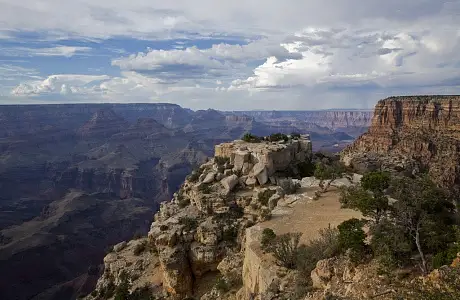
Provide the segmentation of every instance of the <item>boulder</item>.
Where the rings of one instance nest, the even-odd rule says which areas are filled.
[[[118,252],[124,249],[125,247],[126,249],[127,243],[128,242],[124,241],[122,242],[121,242],[115,245],[113,249],[116,252]]]
[[[241,171],[245,162],[249,162],[250,153],[247,151],[237,151],[235,152],[234,161],[234,170],[239,171]]]
[[[318,262],[315,269],[311,272],[311,276],[312,282],[314,288],[324,289],[332,278],[334,270],[334,265],[336,261],[336,258],[329,258],[331,259],[326,259],[318,261]]]
[[[236,175],[232,175],[225,178],[220,181],[222,185],[227,192],[231,192],[236,185],[238,184],[238,178]]]
[[[224,176],[228,176],[232,175],[233,171],[231,169],[227,169],[225,170],[224,171]]]
[[[220,173],[218,173],[215,178],[216,180],[217,181],[223,180],[222,179],[226,176],[224,174]]]
[[[254,175],[261,186],[267,183],[268,181],[268,174],[266,166],[261,163],[259,163],[255,165],[253,169]]]
[[[206,184],[212,183],[215,179],[216,174],[215,172],[212,172],[208,173],[202,182]]]
[[[275,194],[273,195],[269,198],[268,205],[269,209],[272,210],[276,207],[278,202],[281,198],[281,196],[279,194]]]

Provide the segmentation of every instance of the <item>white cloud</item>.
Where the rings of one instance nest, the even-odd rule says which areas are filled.
[[[29,49],[32,51],[30,51],[32,55],[43,56],[60,56],[71,57],[77,54],[80,54],[85,52],[89,52],[91,49],[90,47],[86,47],[64,46],[57,46],[52,48],[51,48]]]
[[[170,101],[194,108],[216,107],[255,108],[320,108],[324,106],[370,106],[373,101],[391,94],[455,92],[459,85],[460,51],[460,0],[430,0],[367,0],[308,0],[265,1],[255,0],[213,1],[209,0],[185,1],[134,0],[128,1],[90,0],[63,1],[59,0],[0,0],[1,12],[0,34],[23,30],[48,33],[49,38],[62,38],[95,39],[103,45],[105,38],[123,36],[145,39],[184,37],[188,42],[175,42],[172,50],[152,50],[131,54],[127,53],[111,54],[123,56],[112,60],[112,68],[121,71],[120,76],[82,79],[72,75],[57,75],[15,86],[12,95],[90,95],[97,101]],[[23,48],[23,52],[30,56],[54,56],[91,55],[90,48],[57,46],[38,49]],[[227,37],[241,43],[234,45],[222,43],[210,45],[198,42],[205,36]],[[234,36],[246,37],[247,45],[239,38]]]
[[[0,15],[2,22],[0,29],[7,30],[49,31],[62,32],[76,35],[96,38],[121,35],[147,37],[179,35],[185,31],[199,32],[205,34],[219,33],[236,34],[253,34],[290,33],[306,26],[331,26],[339,24],[360,24],[364,21],[374,23],[379,20],[392,21],[387,26],[398,26],[403,23],[410,24],[422,18],[427,19],[441,15],[452,15],[458,1],[439,0],[435,1],[422,0],[390,0],[383,2],[379,0],[369,0],[364,2],[360,0],[333,0],[329,1],[315,0],[306,1],[298,0],[275,1],[249,0],[218,1],[206,0],[189,1],[185,0],[168,1],[152,0],[113,1],[109,0],[76,0],[72,1],[52,0],[24,0],[20,1],[2,0]]]
[[[318,85],[347,88],[373,85],[377,87],[409,86],[423,86],[441,84],[450,84],[459,78],[458,69],[445,67],[440,69],[439,65],[458,60],[456,52],[460,49],[460,38],[455,37],[445,41],[424,30],[417,32],[359,31],[326,29],[316,30],[310,28],[289,39],[286,48],[301,53],[303,58],[299,60],[278,61],[273,58],[268,59],[265,63],[254,69],[253,74],[245,79],[234,80],[229,89],[250,89],[283,88],[295,86],[302,86],[312,88]]]
[[[2,54],[7,56],[14,57],[23,57],[46,56],[58,56],[71,57],[75,55],[82,55],[90,51],[92,48],[88,47],[66,46],[58,45],[59,46],[44,48],[38,48],[18,47],[0,48]]]
[[[60,74],[58,75],[52,75],[42,81],[33,81],[21,84],[15,87],[11,92],[12,95],[17,96],[28,96],[52,94],[58,93],[67,94],[73,93],[74,94],[87,94],[95,91],[96,83],[110,79],[110,77],[106,75],[101,75],[97,76],[93,75],[65,74]]]

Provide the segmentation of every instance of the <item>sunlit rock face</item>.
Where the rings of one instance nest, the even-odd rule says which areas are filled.
[[[375,108],[374,115],[368,132],[359,137],[356,141],[342,152],[342,160],[347,164],[363,170],[373,169],[382,167],[388,169],[410,173],[415,173],[423,171],[427,171],[434,180],[445,187],[460,183],[460,168],[458,164],[460,157],[460,96],[411,96],[409,97],[392,97],[379,101]]]

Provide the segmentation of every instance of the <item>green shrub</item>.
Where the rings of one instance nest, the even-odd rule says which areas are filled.
[[[229,157],[225,157],[216,156],[214,157],[214,161],[217,165],[221,166],[225,165],[225,164],[230,162],[230,158]]]
[[[99,291],[99,297],[103,299],[107,299],[111,298],[114,294],[116,286],[115,285],[113,281],[114,280],[110,280],[106,286],[102,287]]]
[[[181,217],[179,220],[179,224],[180,224],[184,225],[184,229],[187,231],[190,231],[196,229],[198,225],[198,223],[196,219],[188,217]]]
[[[227,292],[231,289],[230,288],[227,282],[222,278],[218,278],[218,279],[215,285],[216,289],[221,292]]]
[[[120,275],[120,282],[118,286],[116,287],[115,292],[114,300],[128,300],[130,295],[130,294],[129,290],[131,285],[130,286],[128,275],[124,270]]]
[[[319,237],[310,241],[308,245],[304,245],[300,246],[298,251],[296,267],[305,277],[310,278],[311,272],[316,266],[317,262],[320,260],[332,257],[336,255],[340,252],[338,236],[339,236],[339,231],[335,228],[330,227],[319,230]]]
[[[395,225],[387,220],[385,220],[371,227],[371,233],[372,237],[370,241],[370,245],[373,253],[378,259],[380,266],[379,266],[381,273],[388,273],[392,270],[397,267],[403,266],[409,262],[410,262],[412,255],[412,244],[406,235],[406,233],[403,228]]]
[[[261,244],[261,248],[264,250],[267,250],[276,237],[276,235],[273,230],[269,228],[265,228],[262,232]]]
[[[445,265],[450,265],[457,256],[458,253],[460,253],[460,244],[458,243],[454,243],[449,246],[446,250],[439,252],[433,257],[432,262],[433,268],[439,268]]]
[[[272,252],[279,265],[291,269],[295,269],[298,258],[299,245],[301,233],[289,233],[277,236],[276,237],[271,244],[268,249]]]
[[[292,138],[299,139],[301,137],[300,133],[296,133],[294,132],[290,134]]]
[[[262,191],[258,193],[258,201],[264,206],[268,206],[268,202],[271,196],[275,194],[277,192],[274,190],[267,189],[267,190]]]
[[[144,252],[146,250],[147,246],[147,242],[145,241],[143,242],[138,244],[134,247],[133,254],[137,256],[138,256]]]
[[[343,251],[351,250],[351,258],[353,262],[359,262],[365,252],[366,246],[364,242],[366,237],[364,230],[362,229],[363,225],[363,221],[354,218],[343,222],[338,226],[339,234],[338,240],[340,249]]]
[[[235,242],[237,237],[238,233],[237,229],[233,227],[226,229],[223,231],[222,240],[225,241],[231,242]]]
[[[186,198],[182,198],[179,202],[178,200],[178,204],[179,208],[184,208],[190,204],[190,199]]]
[[[297,164],[297,168],[299,172],[299,176],[302,178],[306,177],[310,177],[314,175],[315,170],[316,166],[310,161],[305,161],[307,162],[302,162]]]
[[[203,193],[204,194],[210,194],[212,191],[212,189],[209,184],[202,184],[200,185],[199,186],[199,191]]]
[[[249,133],[245,133],[242,138],[243,141],[253,143],[257,143],[261,142],[262,138],[251,134]]]
[[[286,143],[289,139],[287,135],[280,133],[274,133],[276,134],[271,134],[268,138],[269,141],[271,142],[282,141],[286,141]]]
[[[153,291],[147,284],[146,286],[138,288],[135,289],[129,296],[127,300],[153,300],[157,299],[157,298],[153,296]]]

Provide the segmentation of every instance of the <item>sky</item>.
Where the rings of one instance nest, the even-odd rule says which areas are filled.
[[[394,95],[429,94],[460,94],[460,0],[263,0],[171,0],[0,0],[0,104],[44,103],[129,102],[175,103],[187,108],[232,110],[275,109],[291,110],[341,108],[372,108],[377,100]]]

